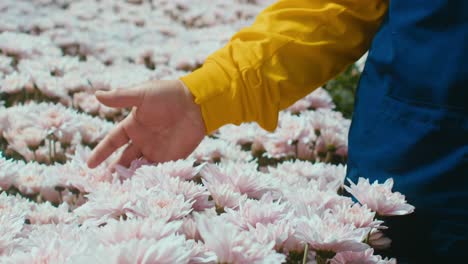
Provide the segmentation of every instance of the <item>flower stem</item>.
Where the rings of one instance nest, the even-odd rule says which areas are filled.
[[[303,259],[302,264],[306,264],[307,262],[307,257],[309,249],[308,247],[308,243],[305,244]]]
[[[327,163],[331,163],[333,158],[333,154],[335,154],[330,151],[327,151],[326,158],[325,156],[325,161],[323,162]]]
[[[49,137],[48,144],[49,160],[49,164],[52,164],[52,155],[51,151],[52,153],[51,144],[51,140]]]
[[[316,259],[317,264],[326,264],[327,262],[327,258],[324,258],[319,254],[317,252]]]

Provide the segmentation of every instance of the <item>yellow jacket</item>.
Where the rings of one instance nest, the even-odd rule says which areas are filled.
[[[280,0],[259,14],[254,23],[235,34],[227,45],[209,56],[201,68],[181,78],[195,97],[195,102],[200,105],[208,133],[227,123],[239,124],[243,122],[254,121],[270,132],[277,127],[278,112],[303,97],[335,76],[365,53],[388,8],[388,0]]]

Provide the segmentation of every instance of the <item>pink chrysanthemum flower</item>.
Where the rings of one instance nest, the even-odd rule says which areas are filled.
[[[87,113],[94,114],[98,113],[100,107],[100,103],[99,102],[93,94],[86,92],[78,92],[73,95],[73,106]]]
[[[198,163],[209,162],[218,162],[222,160],[241,161],[248,161],[252,159],[250,152],[242,151],[240,146],[223,140],[205,137],[203,140],[190,156],[189,158],[195,159]]]
[[[368,243],[372,248],[382,250],[387,249],[391,247],[392,240],[384,234],[381,230],[375,229],[373,229],[370,233],[369,237],[368,238]]]
[[[199,211],[203,210],[207,208],[213,207],[213,202],[209,201],[210,194],[205,186],[196,183],[192,181],[184,181],[183,179],[176,176],[172,177],[168,174],[158,174],[157,169],[155,174],[148,174],[146,169],[151,167],[145,166],[137,171],[136,175],[132,179],[132,181],[142,181],[146,188],[150,188],[157,187],[176,195],[183,195],[186,200],[194,201],[193,209]]]
[[[106,222],[108,218],[120,219],[122,217],[126,219],[144,215],[139,211],[137,211],[135,205],[138,199],[137,194],[145,191],[143,187],[139,192],[135,188],[132,192],[126,191],[120,186],[101,183],[93,192],[87,195],[88,201],[83,205],[75,210],[74,213],[82,219],[93,225],[98,225]],[[112,200],[108,198],[112,196]],[[144,201],[138,201],[141,203]]]
[[[8,57],[4,55],[0,55],[0,72],[3,73],[10,73],[14,71],[13,67],[12,66],[12,62],[13,62],[12,58]]]
[[[372,228],[379,228],[383,221],[375,220],[375,212],[371,211],[366,205],[362,206],[359,204],[355,204],[351,205],[347,204],[340,204],[332,209],[332,213],[336,216],[337,220],[345,224],[353,224],[357,228],[363,228],[367,227]]]
[[[320,191],[316,189],[306,188],[299,188],[285,191],[284,199],[288,201],[294,209],[295,215],[299,217],[309,215],[309,208],[313,208],[315,213],[320,214],[339,205],[345,204],[352,205],[353,203],[351,198],[338,195],[334,192],[330,191]]]
[[[154,165],[146,166],[142,166],[135,170],[135,178],[142,178],[146,182],[150,181],[151,178],[161,175],[166,176],[179,178],[183,180],[190,180],[199,173],[202,166],[194,167],[195,159],[186,159],[184,160],[171,161]]]
[[[316,251],[332,252],[351,251],[361,251],[370,247],[362,242],[369,232],[370,228],[357,228],[350,224],[344,224],[338,221],[333,214],[327,213],[322,218],[317,215],[312,215],[309,217],[302,217],[296,220],[296,237],[304,242],[309,244],[312,249]]]
[[[119,176],[120,179],[123,180],[129,179],[133,177],[135,173],[141,166],[150,164],[144,159],[136,159],[138,160],[133,160],[128,168],[123,166],[119,164],[114,164],[115,171]]]
[[[45,168],[38,166],[34,163],[28,163],[18,171],[18,174],[14,184],[19,189],[21,193],[28,195],[33,195],[39,193],[41,189],[41,185],[43,180],[42,170]]]
[[[349,251],[337,253],[330,261],[330,264],[395,264],[397,263],[395,259],[382,259],[382,257],[377,255],[373,255],[374,251],[372,248],[366,249],[368,250],[357,252]]]
[[[52,56],[57,57],[61,55],[60,49],[54,45],[47,37],[43,36],[35,36],[24,33],[10,32],[4,32],[0,34],[0,50],[7,54],[17,56],[21,58],[33,58],[41,56]]]
[[[254,142],[256,138],[266,134],[267,132],[261,128],[255,123],[243,123],[239,126],[231,125],[226,125],[218,129],[216,136],[221,139],[225,140],[238,145],[250,144]]]
[[[0,206],[0,256],[10,254],[15,248],[18,243],[18,238],[22,229],[24,222],[24,214],[15,213],[9,210],[2,210]]]
[[[187,240],[185,244],[185,245],[188,249],[190,253],[190,257],[189,264],[207,264],[216,263],[217,257],[215,253],[207,248],[206,247],[201,241],[189,240]]]
[[[280,201],[273,201],[273,198],[267,194],[259,200],[254,200],[248,199],[244,201],[240,202],[238,210],[226,209],[226,214],[225,216],[227,220],[244,230],[248,230],[250,227],[254,227],[258,224],[264,224],[262,225],[272,224],[285,219],[289,217],[290,214],[288,204],[284,203],[280,203]]]
[[[222,184],[232,185],[236,191],[237,189],[241,194],[245,194],[250,197],[260,199],[266,192],[279,192],[278,189],[279,184],[277,180],[269,175],[258,171],[256,163],[225,162],[224,162],[216,166],[217,165],[208,164],[204,166],[200,173],[201,174],[205,185]]]
[[[73,215],[69,212],[69,208],[68,204],[64,203],[60,204],[57,208],[53,206],[48,202],[40,204],[34,204],[31,209],[30,213],[27,213],[26,217],[31,224],[52,224],[69,223],[74,221]]]
[[[3,153],[1,151],[0,153],[0,188],[6,190],[7,190],[13,185],[16,178],[20,169],[24,164],[24,162],[23,161],[19,161],[7,160],[7,159],[3,157]]]
[[[105,226],[98,229],[92,229],[93,236],[102,244],[105,245],[117,244],[134,239],[142,240],[143,239],[154,239],[159,240],[165,237],[168,237],[174,234],[180,229],[182,222],[178,221],[167,222],[168,219],[161,218],[161,219],[148,218],[146,219],[134,219],[123,221],[109,220]]]
[[[370,184],[368,179],[360,178],[359,177],[357,185],[350,181],[351,187],[345,186],[346,190],[354,196],[361,204],[365,204],[372,210],[383,216],[402,215],[411,214],[414,210],[414,206],[407,203],[405,196],[398,192],[392,192],[393,183],[393,179],[387,179],[384,184],[380,184],[376,181],[372,184]]]
[[[18,251],[2,259],[0,258],[1,262],[7,264],[32,264],[55,263],[66,263],[70,256],[73,251],[73,246],[76,253],[77,249],[77,245],[73,243],[66,243],[62,242],[59,238],[56,237],[44,242],[42,246],[32,247],[27,251]]]
[[[136,194],[137,198],[134,202],[133,208],[134,208],[136,212],[144,217],[160,217],[167,218],[172,221],[173,220],[181,219],[187,215],[192,212],[193,208],[192,208],[194,201],[185,199],[184,195],[176,195],[160,189],[157,187],[148,190],[140,194]]]
[[[221,217],[207,218],[202,216],[196,220],[199,228],[200,234],[207,249],[213,251],[217,257],[217,263],[237,263],[242,264],[253,263],[257,263],[261,261],[265,263],[281,263],[285,260],[285,256],[273,250],[274,242],[267,244],[261,244],[252,239],[246,231],[241,231],[235,226],[227,222]]]
[[[182,236],[172,235],[158,240],[154,239],[133,239],[119,243],[106,246],[104,245],[89,245],[87,249],[82,251],[81,254],[76,254],[69,258],[71,263],[93,263],[100,264],[111,263],[130,264],[159,263],[163,264],[182,263],[189,263],[191,252],[185,245],[185,240]]]
[[[291,105],[287,110],[293,113],[299,113],[311,109],[325,108],[326,109],[333,109],[335,106],[331,97],[325,89],[319,87],[314,91],[300,100]]]
[[[182,219],[182,224],[179,230],[177,231],[181,234],[184,234],[187,239],[199,240],[201,239],[196,222],[194,218],[193,214],[191,214]]]
[[[337,165],[321,163],[313,163],[302,161],[296,161],[292,162],[288,161],[280,164],[275,168],[270,168],[269,170],[273,176],[280,178],[282,182],[286,182],[290,185],[294,185],[300,187],[310,184],[310,188],[316,187],[320,190],[325,191],[329,190],[332,191],[336,191],[343,185],[346,172],[346,167],[342,165]]]
[[[279,251],[291,251],[300,250],[302,247],[300,243],[294,236],[295,230],[290,220],[283,219],[274,223],[270,223],[266,224],[258,223],[254,226],[249,226],[249,231],[255,238],[259,243],[264,244],[268,244],[274,241],[275,245],[275,250]]]
[[[240,193],[239,189],[232,185],[231,184],[213,183],[203,180],[204,184],[207,188],[210,193],[212,198],[215,203],[216,207],[220,209],[225,208],[234,208],[232,209],[238,208],[241,202],[247,199],[247,195]]]
[[[15,71],[15,72],[12,73],[8,75],[1,79],[3,79],[0,83],[0,91],[3,93],[9,94],[13,94],[21,92],[28,84],[31,80],[29,75],[25,74],[22,74]]]

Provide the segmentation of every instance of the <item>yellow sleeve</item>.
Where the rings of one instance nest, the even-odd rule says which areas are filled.
[[[366,51],[388,8],[388,0],[280,0],[260,13],[253,24],[235,34],[226,46],[209,56],[201,68],[181,78],[195,98],[195,102],[200,105],[208,133],[227,123],[239,124],[248,121],[254,121],[270,132],[277,127],[278,112],[303,97],[335,76],[356,60]]]

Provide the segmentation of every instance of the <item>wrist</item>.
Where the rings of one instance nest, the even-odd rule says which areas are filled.
[[[189,111],[187,111],[190,116],[191,120],[193,120],[196,124],[198,126],[203,129],[204,134],[207,134],[207,130],[205,122],[203,118],[203,117],[200,105],[196,103],[195,98],[190,89],[186,86],[184,82],[180,80],[175,80],[179,83],[178,84],[182,89],[188,110]]]

